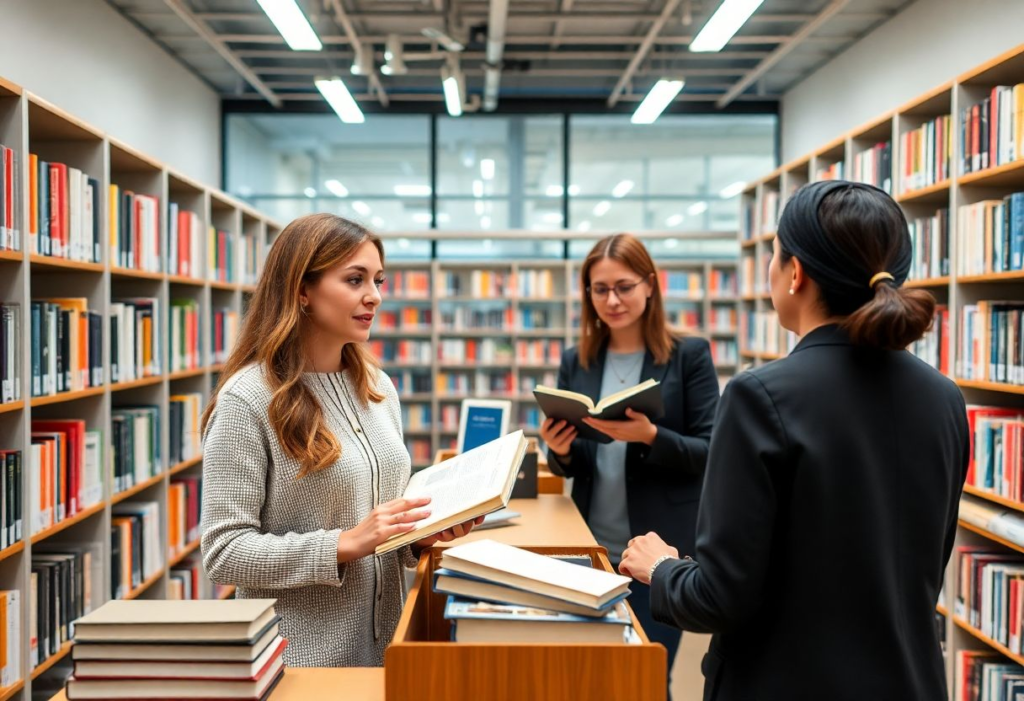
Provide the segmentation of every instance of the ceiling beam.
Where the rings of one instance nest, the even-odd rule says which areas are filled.
[[[182,0],[164,0],[165,4],[191,29],[205,41],[230,65],[238,72],[240,76],[272,105],[278,109],[282,106],[281,99],[259,79],[257,75],[227,46],[205,22],[197,18]]]
[[[394,102],[443,102],[444,98],[442,94],[414,94],[394,93],[389,97]],[[288,93],[282,94],[282,99],[287,101],[323,102],[323,96],[318,92]],[[702,95],[682,92],[675,102],[713,102],[718,99],[718,95],[714,94]],[[735,102],[763,102],[781,99],[781,94],[767,94],[763,96],[743,95],[736,98]],[[357,101],[366,102],[376,101],[376,96],[369,93],[352,94]],[[262,100],[262,97],[253,95],[231,96],[231,100],[247,101]],[[620,102],[639,102],[645,96],[637,95],[623,95]]]
[[[850,0],[834,0],[804,25],[788,40],[780,45],[742,78],[716,102],[716,107],[724,108],[740,95],[750,86],[787,55],[800,45],[808,36],[820,28],[836,15],[848,4]]]
[[[335,20],[343,29],[353,51],[362,50],[359,38],[350,19],[349,15],[341,4],[341,0],[328,0],[333,11],[333,16]],[[371,86],[376,93],[381,106],[387,107],[389,103],[389,98],[383,87],[376,71],[376,67],[372,66],[367,77]]]
[[[601,22],[620,21],[654,22],[660,17],[658,13],[634,12],[621,10],[621,5],[611,4],[597,5],[588,3],[589,10],[572,12],[572,1],[568,2],[568,10],[563,0],[558,12],[539,10],[524,10],[510,12],[509,19],[537,20],[559,22],[597,21]],[[444,11],[437,9],[439,0],[434,0],[433,11],[378,10],[348,12],[348,17],[355,21],[414,21],[431,20],[441,22],[445,17]],[[813,20],[815,13],[756,13],[747,22],[753,24],[780,23],[800,24]],[[266,14],[258,12],[199,12],[194,15],[204,21],[267,21]],[[461,11],[460,18],[466,20],[482,20],[487,18],[487,3],[465,3],[460,6]],[[852,20],[874,22],[886,19],[893,15],[888,12],[847,12],[842,17]],[[169,14],[149,11],[127,11],[128,15],[138,20],[157,19],[166,19]]]
[[[639,46],[634,56],[613,89],[607,101],[608,107],[615,107],[624,89],[653,45],[655,40],[668,20],[672,16],[679,4],[680,0],[667,0],[659,18],[649,27],[644,40]]]
[[[563,20],[557,20],[552,31],[552,42],[551,44],[553,48],[558,48],[560,44],[559,39],[563,31]],[[569,14],[572,10],[574,0],[561,0],[560,8],[560,12],[563,16]]]

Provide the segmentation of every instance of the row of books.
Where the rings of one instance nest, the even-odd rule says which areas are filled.
[[[167,590],[167,600],[196,600],[213,597],[205,595],[202,576],[203,566],[198,557],[189,557],[170,569]]]
[[[1012,86],[1006,85],[994,86],[989,95],[980,102],[961,110],[959,139],[962,157],[960,168],[961,175],[978,171],[1012,162],[1024,158],[1024,83]]]
[[[254,286],[257,282],[260,268],[259,257],[260,253],[258,241],[254,235],[244,233],[240,235],[238,242],[239,249],[238,260],[241,267],[239,281],[244,285]]]
[[[977,275],[1018,270],[1024,269],[1024,192],[1017,192],[1000,199],[986,200],[969,205],[961,206],[958,211],[957,234],[962,243],[957,274],[962,275]]]
[[[774,190],[766,190],[763,194],[762,201],[760,225],[760,232],[762,235],[774,233],[777,229],[779,220],[781,213],[781,197],[779,192]]]
[[[385,297],[392,295],[413,299],[430,299],[430,273],[423,271],[404,271],[400,270],[387,273],[387,280],[383,289]]]
[[[111,438],[114,490],[117,494],[158,475],[163,469],[160,446],[161,426],[160,409],[155,406],[139,406],[137,407],[119,407],[111,410]]]
[[[404,431],[431,431],[433,426],[432,417],[432,409],[430,404],[402,404],[401,407]]]
[[[102,501],[104,472],[102,432],[94,429],[88,429],[84,420],[74,419],[32,420],[31,429],[32,458],[28,476],[29,492],[29,515],[30,536],[41,532]]]
[[[196,369],[202,366],[202,354],[200,348],[200,306],[198,301],[190,299],[179,299],[171,301],[169,337],[169,352],[170,372],[176,372]]]
[[[17,401],[22,398],[22,364],[21,305],[16,303],[1,303],[0,308],[0,404]]]
[[[961,310],[956,365],[957,376],[967,380],[984,381],[1019,385],[1024,384],[1024,324],[1021,319],[1024,312],[1024,302],[1011,301],[1007,302],[983,300],[975,304],[965,304]]]
[[[80,390],[101,385],[103,381],[102,352],[102,320],[100,314],[87,308],[88,301],[83,298],[64,298],[62,299],[36,300],[31,303],[31,340],[32,396],[44,396]]]
[[[1009,500],[1024,502],[1024,421],[1024,411],[1010,407],[969,406],[967,411],[971,435],[971,456],[966,480],[966,484]]]
[[[215,602],[151,600],[111,601],[79,620],[75,625],[73,649],[74,673],[67,685],[67,697],[71,699],[140,698],[208,699],[268,699],[284,674],[283,652],[288,642],[281,635],[273,598]]]
[[[0,686],[7,688],[21,680],[22,634],[23,628],[21,610],[21,590],[0,590]]]
[[[75,544],[67,543],[51,543],[47,541],[33,546],[29,591],[29,649],[30,665],[33,669],[59,653],[64,645],[72,640],[74,633],[74,621],[91,611],[95,594],[93,587],[102,583],[102,556],[98,543]]]
[[[539,431],[545,417],[539,408],[535,407],[524,406],[520,406],[519,421],[519,426],[526,431]]]
[[[508,296],[515,287],[514,275],[510,272],[483,270],[474,270],[466,272],[455,272],[447,271],[440,274],[437,291],[439,296],[470,296],[478,299],[483,298],[499,299]]]
[[[945,305],[937,305],[931,326],[922,339],[912,344],[909,350],[916,356],[944,374],[949,375],[950,371],[950,311]]]
[[[161,310],[160,299],[153,297],[140,297],[111,303],[111,382],[131,381],[158,375],[164,371],[160,353],[163,346],[160,320]]]
[[[708,318],[708,324],[707,329],[710,331],[718,331],[722,332],[735,331],[738,326],[738,310],[734,307],[712,306]],[[698,322],[697,327],[701,326]]]
[[[921,127],[903,134],[900,139],[900,192],[906,192],[931,186],[947,180],[951,174],[949,163],[952,157],[953,134],[952,121],[949,115],[942,115],[924,123]]]
[[[661,269],[658,274],[661,292],[665,298],[679,298],[700,299],[704,297],[703,282],[703,274],[699,272],[687,271],[673,271]]]
[[[518,293],[520,297],[552,297],[561,294],[555,279],[555,274],[550,270],[521,270],[518,277]]]
[[[100,247],[100,186],[98,181],[79,170],[62,163],[49,163],[38,158],[37,154],[29,154],[29,229],[30,253],[82,262],[100,263],[102,259]]]
[[[785,330],[780,326],[777,313],[773,310],[765,311],[744,311],[740,316],[740,338],[745,350],[750,352],[780,355],[786,354],[795,347],[798,339],[794,333]]]
[[[204,406],[202,394],[197,393],[184,393],[186,394],[171,395],[169,399],[169,432],[170,438],[168,459],[171,466],[197,458],[201,455],[201,442],[200,431],[201,417]]]
[[[214,310],[213,329],[213,362],[219,364],[226,362],[231,351],[234,347],[240,328],[240,316],[238,312],[225,308]]]
[[[852,178],[855,181],[870,184],[892,194],[892,141],[883,141],[854,155]]]
[[[399,310],[381,309],[376,313],[375,326],[378,331],[405,331],[409,332],[422,331],[430,331],[433,326],[431,309],[422,307],[406,307]]]
[[[12,450],[0,450],[0,549],[8,547],[21,540],[23,532],[22,451]]]
[[[511,363],[513,355],[513,348],[510,342],[487,338],[488,339],[452,339],[439,341],[438,358],[442,363],[471,363],[475,362],[492,363]]]
[[[552,387],[557,387],[558,381],[557,372],[552,370],[545,370],[541,372],[526,370],[520,371],[520,382],[519,387],[520,395],[527,397],[532,397],[532,392],[536,386],[541,385]]]
[[[160,223],[161,209],[160,200],[156,197],[121,189],[118,185],[112,183],[109,187],[109,223],[110,259],[117,267],[155,273],[163,273],[162,256],[163,246]]]
[[[542,330],[557,328],[564,328],[564,313],[559,309],[550,307],[537,307],[521,308],[516,310],[516,316],[517,324],[515,328],[527,331]]]
[[[681,329],[689,332],[697,330],[701,327],[702,312],[700,308],[687,308],[665,309],[666,322],[669,326],[675,329]]]
[[[564,344],[562,340],[517,340],[516,345],[516,362],[522,364],[551,364],[556,365],[561,362]]]
[[[816,172],[816,180],[822,181],[827,180],[840,180],[844,179],[844,161],[840,160],[839,161],[818,169]]]
[[[958,650],[954,676],[953,697],[954,701],[1019,701],[1024,695],[1024,667],[1007,661],[1005,657],[993,651],[977,650]]]
[[[949,208],[940,208],[930,217],[920,217],[907,222],[912,242],[913,256],[908,279],[924,279],[949,275],[950,269]]]
[[[713,268],[710,272],[708,283],[708,294],[711,298],[734,297],[737,293],[737,273],[733,270],[726,270],[719,268]]]
[[[433,379],[429,371],[416,372],[409,370],[396,370],[392,369],[387,372],[394,385],[399,396],[414,394],[430,393],[433,388]]]
[[[161,571],[165,563],[165,545],[161,538],[159,504],[154,501],[126,501],[113,505],[110,531],[111,555],[111,598],[122,598],[141,586],[148,579]]]
[[[1021,631],[1024,612],[1024,555],[1003,550],[998,551],[987,545],[957,547],[955,553],[957,564],[957,584],[955,604],[955,614],[986,635],[1018,655],[1021,651]]]
[[[512,307],[484,310],[465,307],[459,307],[452,309],[441,309],[440,327],[444,331],[501,330],[511,332],[516,326],[516,318]]]
[[[717,366],[735,366],[740,364],[738,342],[730,340],[712,339],[710,342],[710,350],[713,362]]]
[[[508,395],[515,391],[514,377],[513,373],[503,370],[495,371],[479,370],[474,372],[470,371],[458,372],[438,372],[435,378],[435,391],[438,395],[451,394],[466,395],[471,394],[483,397],[495,395]]]
[[[756,290],[756,269],[757,261],[754,255],[741,255],[741,278],[740,293],[745,296],[754,295]]]
[[[235,259],[235,241],[230,233],[211,226],[208,231],[207,246],[207,276],[209,280],[225,283],[234,283],[238,282]]]
[[[193,476],[181,476],[173,478],[168,488],[167,499],[168,521],[168,547],[169,557],[173,559],[183,554],[189,545],[198,541],[201,508],[202,488],[202,478]]]
[[[196,213],[182,208],[172,201],[169,205],[168,220],[169,229],[168,243],[169,247],[168,274],[193,278],[202,278],[202,221]]]
[[[434,354],[433,345],[430,341],[414,340],[370,340],[368,344],[369,349],[374,356],[385,363],[403,363],[407,364],[418,363],[429,365],[433,362]]]
[[[426,465],[431,463],[433,459],[432,448],[432,444],[430,438],[405,438],[406,448],[414,465]]]
[[[20,202],[21,191],[20,180],[16,175],[19,171],[19,162],[18,153],[11,148],[0,143],[0,250],[21,251]]]

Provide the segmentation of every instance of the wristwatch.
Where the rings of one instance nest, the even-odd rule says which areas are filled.
[[[652,565],[649,571],[649,580],[652,581],[656,570],[660,564],[669,559],[675,559],[670,555],[664,555],[656,559]]]

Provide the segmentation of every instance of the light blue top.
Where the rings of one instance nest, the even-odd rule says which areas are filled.
[[[617,566],[631,536],[626,495],[627,488],[625,475],[627,442],[615,441],[608,444],[599,444],[597,448],[597,465],[594,481],[588,524],[596,540],[608,550],[610,560]],[[639,384],[645,351],[623,354],[608,351],[606,357],[600,393],[601,398]]]

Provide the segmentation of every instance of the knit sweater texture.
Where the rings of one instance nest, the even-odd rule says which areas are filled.
[[[379,504],[401,497],[410,477],[411,462],[403,440],[400,401],[389,377],[381,370],[376,389],[386,396],[383,402],[360,405],[348,373],[307,373],[302,377],[322,407],[327,425],[341,444],[341,458],[326,469],[298,478],[300,464],[285,454],[267,417],[272,394],[260,366],[252,365],[238,372],[222,389],[204,438],[201,543],[204,567],[214,583],[235,585],[238,598],[275,598],[283,635],[289,642],[284,654],[286,664],[295,667],[379,666],[396,627],[406,592],[403,567],[415,567],[415,559],[409,547],[379,557],[369,556],[339,565],[336,556],[339,533],[355,528]]]

